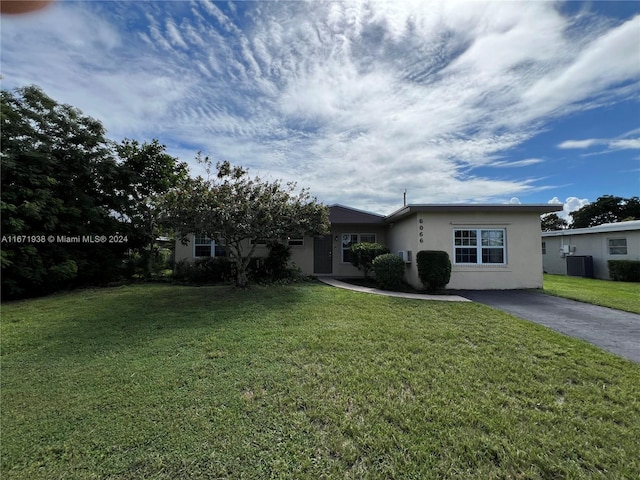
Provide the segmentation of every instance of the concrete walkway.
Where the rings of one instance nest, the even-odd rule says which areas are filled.
[[[470,302],[471,300],[458,295],[437,295],[417,294],[389,291],[354,285],[328,277],[318,277],[318,280],[328,285],[336,287],[359,292],[386,296],[422,300],[450,301],[457,302]]]
[[[486,290],[457,292],[474,301],[505,311],[520,318],[540,324],[564,334],[584,340],[610,352],[636,362],[640,363],[640,315],[553,296],[533,290]]]

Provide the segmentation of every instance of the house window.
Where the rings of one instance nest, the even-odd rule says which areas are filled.
[[[303,246],[304,244],[304,237],[301,235],[297,236],[291,236],[287,237],[287,242],[289,246]]]
[[[363,234],[351,234],[347,233],[342,235],[342,263],[351,263],[351,256],[350,247],[355,244],[368,242],[369,243],[376,243],[376,235],[371,233]]]
[[[264,246],[268,245],[267,244],[267,239],[265,238],[259,238],[257,239],[251,239],[250,242],[251,245]]]
[[[546,255],[546,242],[544,241],[542,241],[542,254],[545,255]]]
[[[609,255],[627,255],[627,242],[626,238],[611,238],[613,239],[608,239],[608,243]]]
[[[216,242],[207,237],[203,235],[194,235],[194,257],[218,257],[226,255],[225,246],[225,241]]]
[[[506,264],[506,259],[505,250],[506,246],[504,229],[460,229],[454,231],[454,264]]]

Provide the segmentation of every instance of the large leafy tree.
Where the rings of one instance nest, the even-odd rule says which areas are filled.
[[[186,164],[166,153],[166,147],[155,140],[150,143],[140,143],[134,140],[126,139],[115,147],[120,160],[118,172],[120,188],[119,192],[121,220],[126,228],[129,248],[138,250],[142,253],[145,275],[148,276],[151,272],[155,249],[156,238],[162,233],[163,226],[160,221],[159,196],[167,192],[172,188],[180,186],[188,179],[188,168]]]
[[[555,213],[544,215],[541,218],[541,231],[554,231],[559,230],[566,229],[568,225],[567,221],[565,219],[561,218]]]
[[[190,181],[190,185],[186,188],[172,190],[166,195],[164,204],[167,217],[173,227],[183,235],[183,241],[189,233],[203,234],[219,242],[225,242],[229,258],[235,265],[237,287],[246,287],[248,283],[247,269],[254,254],[258,239],[281,240],[290,235],[317,234],[326,232],[329,226],[328,208],[320,203],[305,188],[296,193],[296,183],[283,184],[279,181],[268,181],[258,177],[250,177],[247,170],[226,161],[217,164],[214,176],[209,158],[202,159],[199,154],[198,159],[207,166],[208,178],[199,177]]]
[[[110,213],[119,206],[113,193],[117,180],[117,166],[101,123],[68,105],[59,104],[34,85],[12,91],[1,91],[1,151],[2,171],[1,179],[2,249],[2,290],[4,298],[15,296],[43,293],[57,289],[68,283],[108,279],[118,264],[118,257],[126,246],[119,244],[67,244],[56,241],[58,236],[93,236],[112,235],[118,231],[119,221]]]
[[[625,198],[611,195],[600,196],[595,202],[586,205],[574,212],[570,213],[572,220],[570,228],[584,228],[591,227],[606,223],[614,223],[632,219],[640,219],[640,197]]]

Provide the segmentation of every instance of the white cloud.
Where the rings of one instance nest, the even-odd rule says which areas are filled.
[[[564,141],[558,145],[558,148],[563,149],[584,149],[592,147],[592,146],[601,144],[607,141],[606,140],[598,139],[585,139],[583,140],[570,140]]]
[[[560,217],[564,219],[570,224],[572,219],[571,218],[570,213],[578,210],[584,206],[590,203],[587,198],[581,199],[577,197],[567,197],[565,201],[560,201],[558,197],[554,197],[546,203],[554,205],[563,205],[563,210],[555,213]]]
[[[595,146],[606,145],[606,149],[586,155],[598,155],[618,150],[627,150],[640,149],[640,138],[617,138],[615,139],[595,139],[573,140],[567,140],[560,143],[557,147],[561,149],[587,149]]]
[[[461,202],[516,198],[547,188],[540,179],[471,176],[474,167],[519,168],[519,173],[546,160],[523,155],[512,161],[510,151],[535,136],[550,119],[570,111],[592,108],[594,97],[615,101],[626,96],[640,75],[634,36],[640,34],[639,17],[617,26],[595,21],[590,30],[580,30],[550,2],[257,2],[234,8],[209,2],[130,2],[119,15],[108,16],[108,4],[98,6],[61,2],[35,22],[2,20],[3,76],[12,87],[37,82],[55,99],[75,105],[104,122],[112,139],[135,136],[146,141],[157,136],[184,160],[191,161],[190,148],[249,167],[255,172],[298,181],[324,200],[377,211],[390,211],[399,205],[407,188],[412,202]],[[637,148],[639,140],[628,136],[601,141],[610,148]],[[585,148],[600,144],[598,139],[562,141],[558,148]],[[123,12],[136,19],[137,31],[131,35],[121,20]]]
[[[568,64],[563,65],[536,81],[523,95],[523,100],[532,115],[542,115],[551,113],[557,110],[568,108],[574,103],[599,95],[609,87],[632,81],[637,81],[640,77],[640,65],[638,61],[638,40],[640,36],[640,14],[615,28],[610,29],[595,39]]]
[[[491,162],[488,166],[497,168],[510,167],[523,167],[541,163],[545,162],[543,159],[535,158],[529,158],[531,159],[526,159],[514,161],[510,161],[506,160]]]
[[[167,28],[167,32],[170,38],[173,45],[176,45],[185,49],[188,47],[181,35],[176,25],[173,21],[167,21],[166,28]]]
[[[625,149],[640,149],[640,138],[636,138],[634,139],[620,139],[612,140],[608,143],[609,148],[616,150]]]

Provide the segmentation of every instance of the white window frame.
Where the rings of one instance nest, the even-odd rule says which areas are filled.
[[[347,264],[351,264],[350,260],[345,260],[345,252],[349,251],[350,247],[355,244],[367,242],[372,243],[377,243],[377,235],[374,233],[342,233],[341,236],[341,262]],[[362,237],[367,236],[374,238],[372,242],[368,239],[363,242]],[[357,237],[354,242],[353,237]]]
[[[455,228],[453,231],[453,265],[475,265],[498,266],[507,265],[507,237],[505,228]],[[483,250],[502,250],[502,262],[483,262]],[[458,249],[474,250],[476,262],[464,261],[458,261]],[[495,244],[496,237],[486,236],[482,232],[501,232],[502,245]],[[469,235],[457,235],[457,232],[467,232]]]
[[[613,237],[613,238],[607,238],[608,253],[610,256],[619,255],[628,255],[628,245],[626,237]],[[623,241],[625,245],[612,245],[612,242],[617,242]],[[619,250],[621,251],[614,251],[614,249]],[[624,249],[624,251],[621,250]]]
[[[204,235],[193,235],[193,258],[206,258],[219,256],[220,257],[225,255],[217,255],[218,251],[217,251],[216,247],[224,247],[226,243],[222,242],[217,243],[213,240],[209,238]],[[204,247],[209,246],[209,255],[196,255],[197,247]]]

